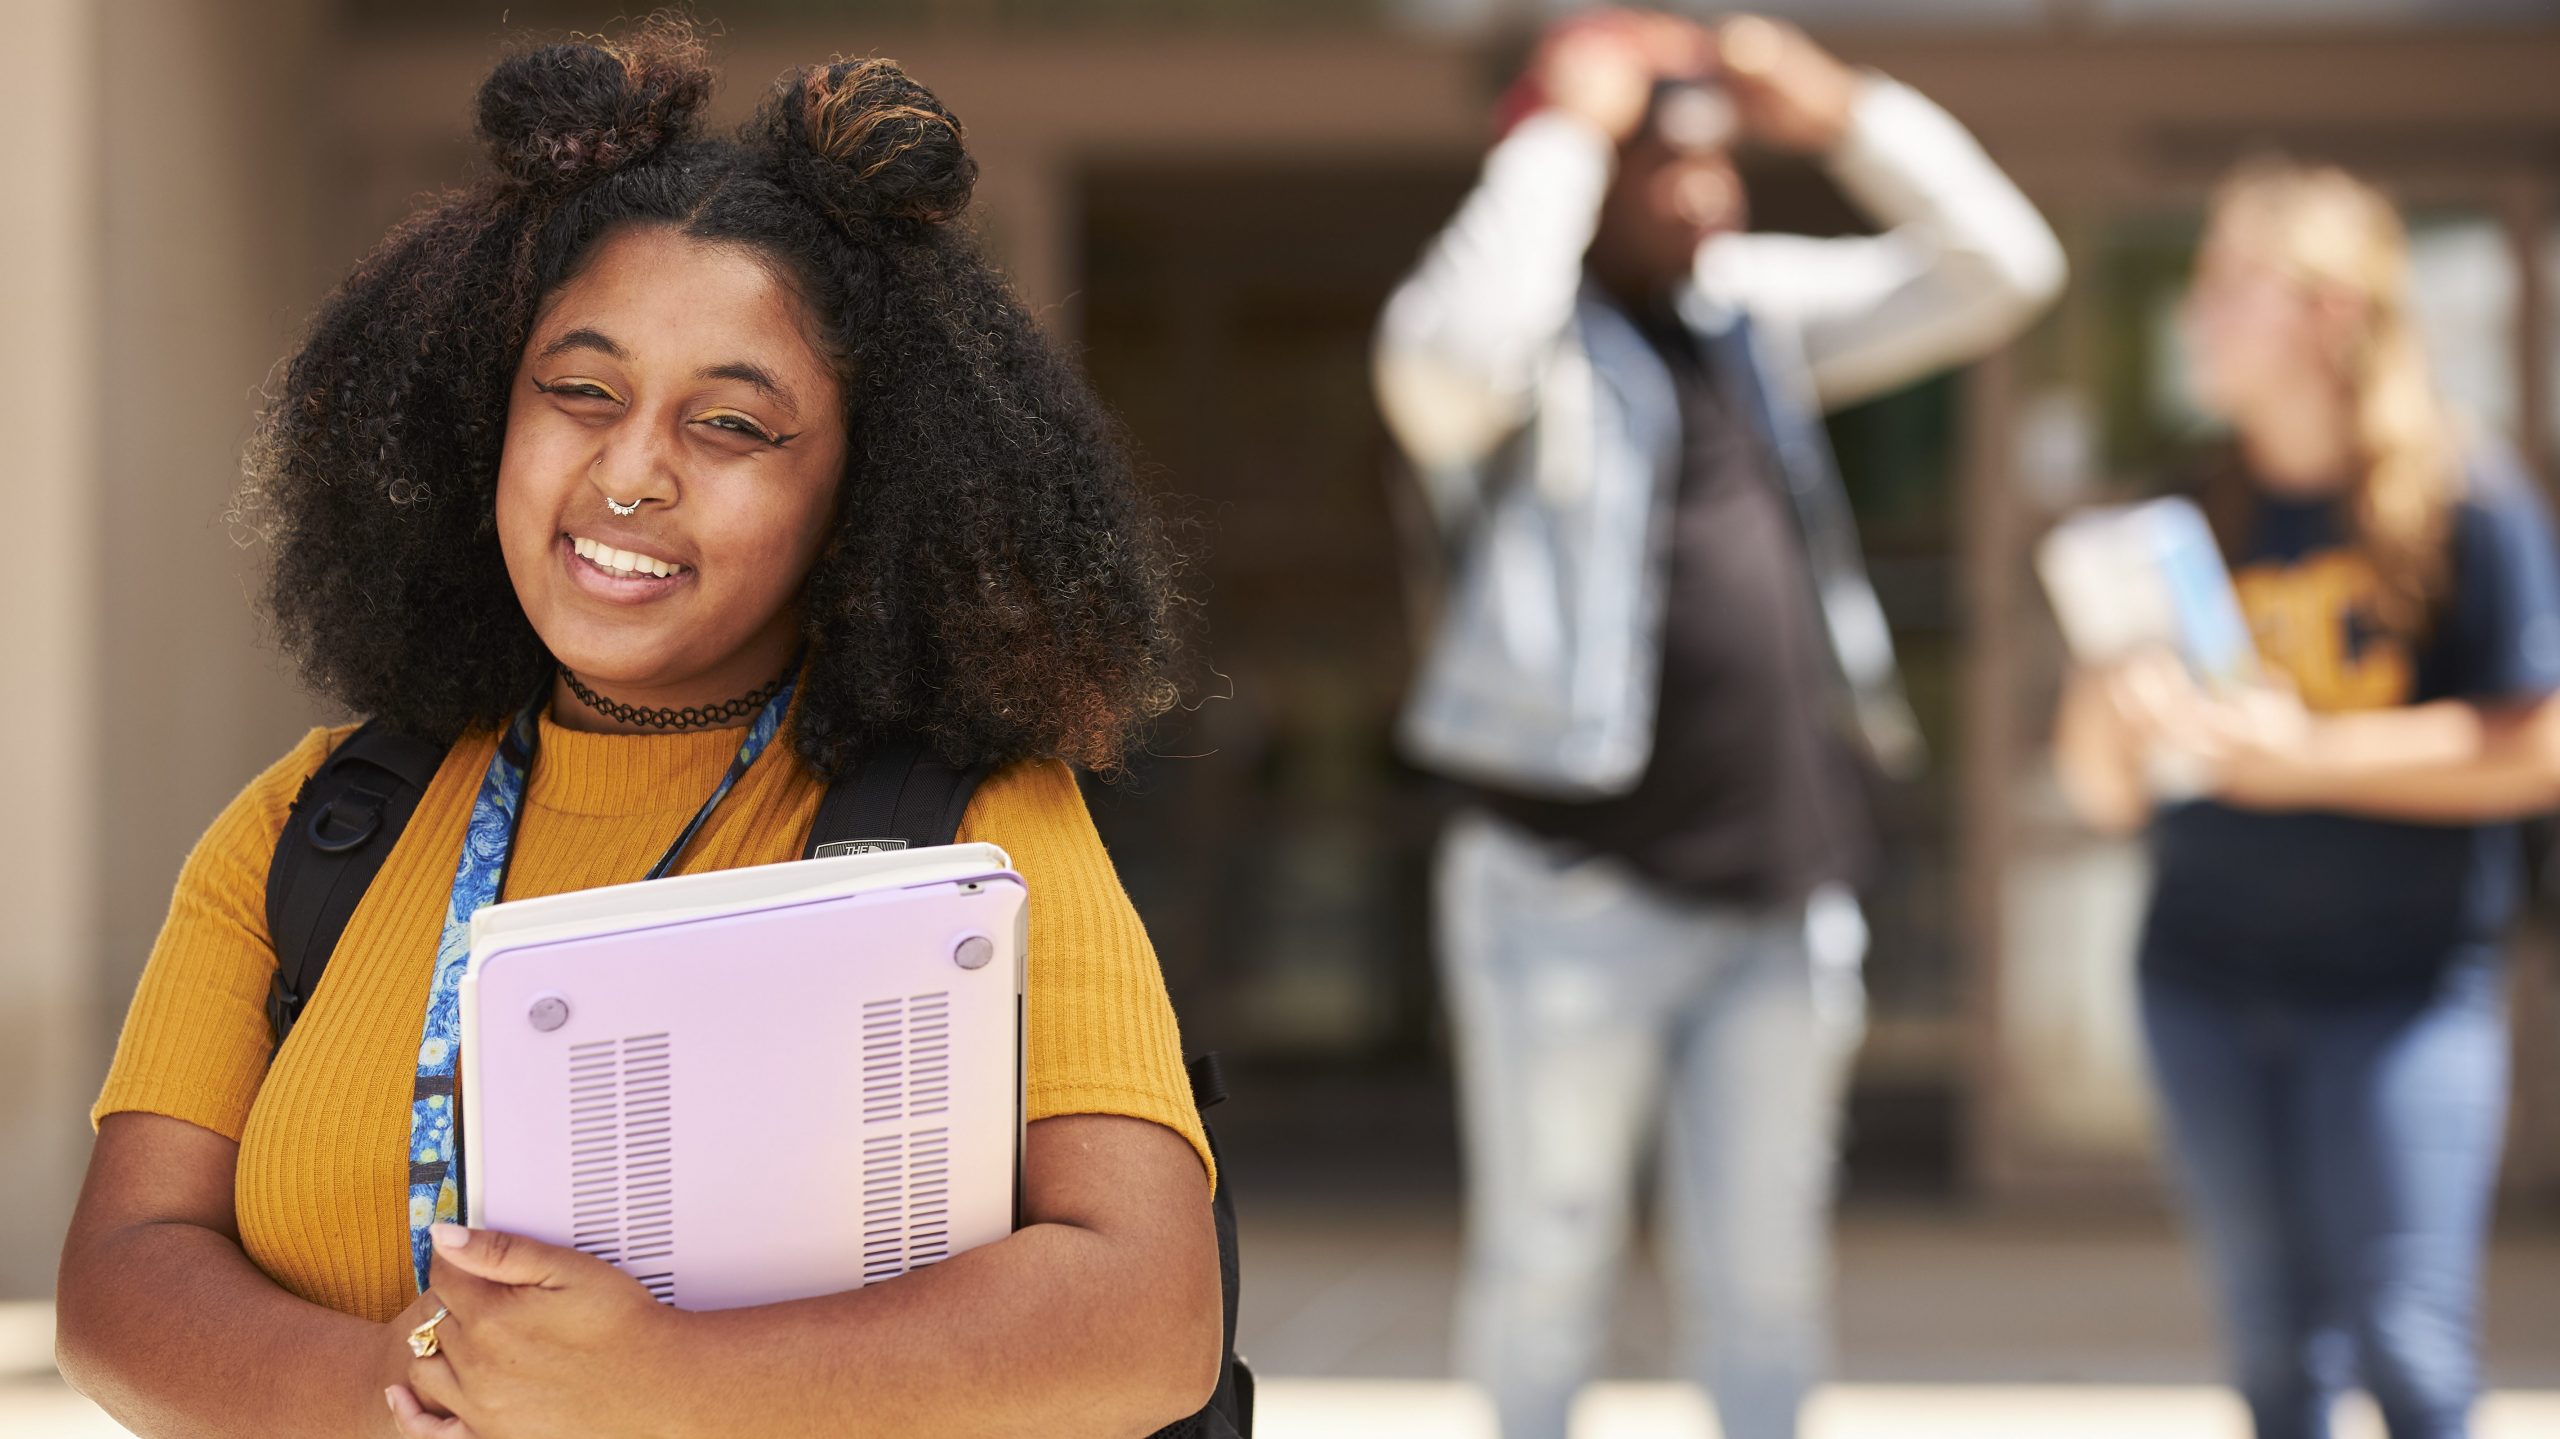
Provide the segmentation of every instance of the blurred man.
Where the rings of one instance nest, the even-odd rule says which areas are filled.
[[[2050,230],[1954,120],[1906,87],[1847,69],[1790,27],[1750,17],[1710,30],[1660,15],[1600,11],[1550,32],[1504,106],[1507,129],[1459,211],[1388,305],[1377,340],[1378,394],[1458,556],[1436,634],[1403,723],[1407,750],[1464,789],[1437,878],[1441,950],[1456,1023],[1470,1181],[1469,1248],[1458,1326],[1461,1366],[1494,1395],[1507,1439],[1562,1439],[1574,1393],[1592,1374],[1630,1224],[1632,1182],[1656,1125],[1662,1128],[1667,1248],[1688,1304],[1695,1376],[1711,1388],[1727,1439],[1789,1436],[1827,1349],[1828,1224],[1840,1082],[1864,1021],[1858,972],[1867,936],[1852,897],[1874,847],[1858,767],[1905,771],[1918,761],[1916,736],[1818,414],[1990,351],[2020,329],[2060,288],[2064,263]],[[1731,146],[1742,139],[1815,156],[1884,234],[1831,240],[1749,235]]]

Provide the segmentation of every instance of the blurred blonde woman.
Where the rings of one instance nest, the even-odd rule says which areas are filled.
[[[2478,1273],[2500,1153],[2509,1075],[2500,942],[2521,898],[2518,818],[2560,803],[2560,561],[2531,482],[2500,456],[2463,444],[2431,384],[2410,311],[2405,230],[2387,199],[2341,171],[2262,162],[2228,180],[2216,198],[2181,321],[2200,402],[2235,431],[2236,445],[2192,476],[2224,546],[2270,682],[2262,692],[2208,695],[2163,657],[2075,675],[2064,700],[2058,747],[2065,790],[2093,824],[2147,830],[2157,872],[2141,946],[2140,983],[2147,1044],[2192,1225],[2213,1271],[2238,1380],[2262,1439],[2326,1437],[2334,1395],[2358,1381],[2376,1397],[2393,1439],[2461,1436],[2475,1394]],[[2183,754],[2207,777],[2204,798],[2154,804],[2143,774],[2154,751]]]

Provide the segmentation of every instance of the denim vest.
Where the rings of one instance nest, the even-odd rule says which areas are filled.
[[[1621,309],[1586,283],[1569,330],[1541,376],[1531,419],[1498,450],[1438,488],[1476,496],[1441,617],[1399,724],[1399,742],[1414,761],[1436,772],[1525,794],[1594,800],[1634,789],[1652,753],[1670,559],[1670,519],[1682,449],[1677,399],[1670,371]],[[1886,619],[1864,570],[1852,513],[1818,416],[1770,372],[1768,349],[1745,315],[1690,289],[1679,307],[1773,457],[1794,512],[1838,680],[1839,720],[1887,774],[1910,774],[1922,760],[1920,736],[1899,684]]]

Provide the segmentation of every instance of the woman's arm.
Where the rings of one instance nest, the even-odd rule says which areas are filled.
[[[2107,834],[2130,834],[2149,821],[2153,805],[2143,770],[2144,738],[2127,716],[2122,690],[2143,683],[2129,667],[2074,670],[2066,680],[2056,724],[2055,755],[2058,778],[2066,799],[2085,824]]]
[[[621,1273],[574,1251],[480,1231],[439,1252],[432,1287],[453,1312],[440,1332],[445,1352],[411,1367],[410,1391],[456,1418],[410,1417],[403,1426],[420,1439],[533,1439],[607,1432],[695,1438],[876,1435],[1140,1436],[1199,1410],[1215,1386],[1223,1344],[1220,1278],[1206,1173],[1186,1139],[1155,1123],[1117,1116],[1075,1115],[1031,1125],[1025,1155],[1027,1225],[1009,1237],[881,1285],[810,1300],[701,1314],[662,1309]]]
[[[796,1304],[699,1316],[705,1355],[719,1354],[738,1394],[763,1401],[699,1432],[774,1436],[842,1434],[847,1415],[861,1415],[881,1433],[1142,1435],[1199,1410],[1216,1385],[1223,1340],[1220,1278],[1207,1177],[1188,1142],[1162,1125],[1113,1116],[1068,1116],[1032,1125],[1026,1148],[1026,1227],[1010,1238],[879,1287]]]
[[[2220,797],[2238,806],[2276,810],[2323,810],[2413,823],[2460,824],[2502,821],[2560,808],[2560,696],[2517,706],[2490,707],[2453,699],[2410,707],[2311,717],[2294,743],[2276,743],[2248,729],[2228,741],[2217,765]]]
[[[2274,812],[2320,811],[2411,823],[2459,825],[2507,820],[2560,808],[2560,694],[2504,705],[2450,699],[2405,707],[2320,714],[2308,712],[2291,692],[2267,687],[2232,695],[2206,693],[2173,661],[2164,656],[2086,675],[2067,693],[2057,742],[2065,789],[2092,824],[2139,820],[2148,807],[2139,766],[2153,744],[2196,762],[2211,798],[2236,807]]]
[[[140,1436],[342,1439],[395,1433],[382,1391],[405,1373],[407,1317],[384,1326],[326,1309],[286,1293],[251,1262],[240,1247],[232,1203],[237,1144],[197,1124],[131,1111],[104,1118],[65,1247],[58,1282],[57,1359],[65,1379]]]

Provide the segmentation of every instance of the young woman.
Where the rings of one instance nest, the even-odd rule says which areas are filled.
[[[953,116],[887,61],[840,62],[790,75],[737,137],[697,133],[709,79],[689,33],[661,25],[622,42],[559,45],[502,62],[480,92],[478,122],[500,174],[402,225],[323,307],[266,422],[246,503],[273,544],[272,621],[318,694],[451,747],[288,1043],[270,1056],[263,879],[295,789],[348,731],[315,730],[220,814],[185,866],[98,1109],[99,1139],[60,1275],[60,1360],[73,1382],[140,1435],[464,1435],[1141,1434],[1199,1409],[1215,1381],[1222,1326],[1207,1154],[1153,955],[1082,807],[1070,765],[1107,766],[1170,695],[1172,571],[1104,416],[961,232],[974,169]],[[616,1269],[574,1251],[451,1225],[452,1186],[411,1185],[412,1158],[450,1157],[452,1129],[416,1077],[450,1061],[444,937],[474,904],[465,881],[516,812],[506,899],[639,879],[700,814],[673,867],[689,872],[796,858],[827,780],[879,736],[919,734],[953,761],[998,765],[967,810],[960,837],[1005,845],[1032,891],[1025,1225],[1011,1237],[892,1282],[822,1299],[714,1314],[668,1310]],[[529,775],[495,761],[509,725],[536,742]],[[436,1354],[414,1358],[407,1334],[440,1309]]]
[[[2064,702],[2058,746],[2065,789],[2092,822],[2129,829],[2148,821],[2156,875],[2139,961],[2143,1014],[2156,1083],[2193,1223],[2214,1272],[2239,1383],[2263,1439],[2325,1436],[2334,1394],[2358,1380],[2375,1395],[2394,1439],[2460,1436],[2476,1389],[2477,1282],[2502,1138],[2508,1062],[2499,949],[2523,880],[2516,818],[2560,804],[2560,563],[2532,482],[2487,454],[2462,450],[2429,382],[2409,310],[2405,235],[2388,201],[2338,170],[2260,166],[2231,179],[2216,200],[2183,320],[2201,400],[2235,428],[2237,449],[2200,479],[2272,683],[2252,694],[2203,694],[2174,660],[2151,658],[2075,677]],[[2208,778],[2205,798],[2153,809],[2143,778],[2148,755],[2181,754]]]

